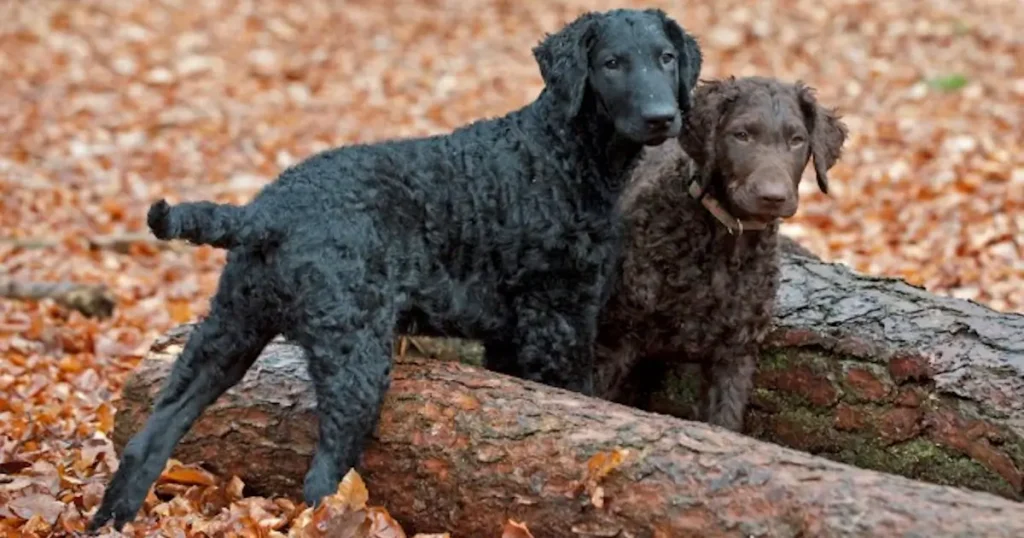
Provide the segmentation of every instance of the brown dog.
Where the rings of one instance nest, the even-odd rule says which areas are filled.
[[[595,379],[599,396],[642,407],[663,380],[667,363],[677,361],[700,362],[704,375],[700,414],[703,420],[737,431],[741,430],[761,343],[769,328],[779,280],[778,253],[778,220],[792,216],[798,208],[798,186],[805,167],[812,158],[819,188],[828,193],[827,172],[838,159],[848,131],[833,111],[818,106],[811,88],[767,78],[754,77],[706,82],[695,91],[692,108],[679,140],[648,150],[621,202],[628,230],[621,276],[600,320]]]

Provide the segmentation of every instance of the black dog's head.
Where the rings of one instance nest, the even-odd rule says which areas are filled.
[[[788,84],[771,78],[748,77],[705,82],[695,91],[693,108],[686,118],[686,129],[680,135],[680,144],[702,171],[704,183],[736,217],[768,220],[791,217],[798,208],[798,186],[804,169],[812,157],[820,191],[828,193],[827,171],[838,161],[848,131],[834,111],[818,106],[812,89],[800,83]]]
[[[691,91],[696,84],[703,59],[697,41],[661,10],[618,9],[602,13],[585,13],[556,33],[548,36],[533,51],[546,86],[564,105],[564,111],[569,118],[576,117],[584,106],[594,106],[595,112],[609,121],[620,135],[637,143],[655,145],[679,134],[682,122],[680,112],[688,110]]]

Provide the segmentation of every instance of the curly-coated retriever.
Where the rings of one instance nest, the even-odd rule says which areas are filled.
[[[209,404],[240,380],[269,341],[279,333],[304,347],[318,402],[319,442],[304,483],[304,499],[312,506],[334,491],[344,472],[356,465],[377,419],[389,383],[394,335],[413,319],[433,330],[484,341],[490,365],[535,380],[587,393],[593,392],[593,347],[597,315],[606,297],[606,281],[618,257],[621,222],[615,206],[641,149],[677,136],[702,62],[698,43],[661,10],[620,10],[582,15],[533,49],[546,87],[534,102],[503,117],[475,122],[446,135],[329,149],[286,170],[244,207],[198,201],[171,206],[162,200],[150,207],[148,226],[161,239],[181,238],[230,250],[208,317],[195,328],[161,391],[144,428],[129,441],[90,528],[95,529],[113,518],[116,527],[133,518],[178,441]]]
[[[798,186],[804,169],[812,157],[819,189],[828,193],[827,172],[838,159],[848,131],[834,112],[819,106],[810,87],[767,78],[753,77],[702,83],[694,92],[692,109],[685,119],[678,146],[673,140],[647,151],[621,200],[627,228],[620,280],[600,319],[596,359],[596,393],[603,397],[644,408],[665,377],[667,363],[678,361],[702,363],[703,379],[699,415],[707,422],[741,431],[761,342],[769,329],[779,279],[777,244],[779,220],[794,215],[798,205]]]

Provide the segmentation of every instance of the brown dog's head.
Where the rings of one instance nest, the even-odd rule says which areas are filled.
[[[798,208],[798,187],[802,173],[809,160],[813,158],[817,182],[822,192],[828,193],[827,171],[837,162],[848,131],[834,111],[818,106],[812,89],[800,83],[788,84],[771,78],[749,77],[705,82],[695,90],[692,109],[679,139],[681,146],[701,169],[703,186],[737,218],[768,220],[791,217]]]

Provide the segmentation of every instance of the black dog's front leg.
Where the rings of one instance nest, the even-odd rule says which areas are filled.
[[[599,307],[599,293],[566,294],[564,290],[536,290],[517,297],[516,313],[517,321],[513,335],[508,345],[488,345],[485,366],[489,369],[591,396],[594,392],[594,343],[596,336],[596,320]]]

